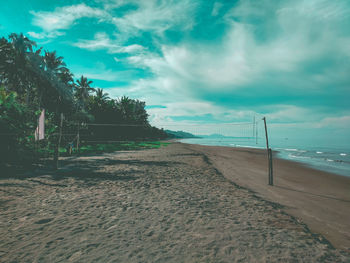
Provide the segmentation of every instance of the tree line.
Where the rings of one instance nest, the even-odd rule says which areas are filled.
[[[45,109],[45,141],[48,149],[58,156],[58,146],[77,140],[75,134],[79,134],[81,142],[91,143],[100,141],[165,139],[167,135],[165,131],[151,126],[148,120],[148,115],[145,109],[145,102],[129,98],[125,96],[115,99],[111,98],[101,89],[96,89],[91,86],[92,82],[82,75],[77,80],[65,63],[64,58],[53,51],[44,50],[23,34],[11,33],[8,38],[2,37],[0,41],[0,146],[1,162],[12,160],[22,161],[29,158],[34,158],[32,153],[39,145],[34,143],[34,131],[37,126],[38,117],[43,109]],[[59,136],[61,130],[64,136]]]

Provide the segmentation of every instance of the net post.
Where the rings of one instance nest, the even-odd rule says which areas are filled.
[[[78,124],[77,139],[76,147],[77,149],[77,153],[80,154],[80,147],[79,149],[80,143],[80,121]]]
[[[269,170],[268,179],[268,184],[272,186],[273,186],[273,176],[272,159],[272,151],[269,147],[268,134],[267,128],[266,119],[267,118],[263,117],[265,130],[266,142],[267,151],[268,159],[268,166]]]
[[[57,143],[55,147],[54,156],[54,169],[57,170],[58,168],[59,149],[61,141],[62,133],[63,122],[64,116],[62,112],[60,115],[60,126],[58,138]]]
[[[256,146],[258,143],[258,130],[257,121],[255,124],[255,132]]]
[[[269,185],[273,186],[273,164],[272,159],[273,161],[272,156],[272,151],[269,147],[268,151],[269,153]]]
[[[255,114],[253,117],[253,124],[252,122],[253,126],[253,134],[252,138],[254,139],[255,135],[255,128],[256,130],[255,123],[256,125],[255,120]]]

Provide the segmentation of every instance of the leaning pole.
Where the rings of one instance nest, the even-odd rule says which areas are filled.
[[[268,177],[268,184],[272,186],[273,186],[273,169],[272,154],[272,150],[269,148],[268,133],[266,121],[266,119],[267,118],[263,117],[265,130],[266,142],[267,151],[268,161],[268,166],[269,170]]]

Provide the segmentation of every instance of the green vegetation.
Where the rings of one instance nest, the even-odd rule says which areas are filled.
[[[79,144],[80,152],[103,152],[128,148],[133,149],[142,147],[147,148],[156,147],[162,143],[148,142],[167,138],[167,134],[164,130],[153,127],[149,124],[144,102],[124,96],[116,99],[111,98],[101,89],[92,88],[92,82],[83,76],[76,80],[65,63],[63,57],[57,55],[55,51],[43,51],[43,47],[37,48],[35,43],[22,34],[13,33],[7,38],[1,37],[0,43],[0,163],[22,162],[31,162],[40,157],[53,154],[56,160],[67,144]],[[34,135],[39,115],[45,108],[45,140],[35,142]],[[110,144],[102,144],[106,141],[142,141],[146,143]]]
[[[94,153],[110,152],[126,150],[135,150],[148,149],[159,148],[162,146],[167,146],[169,143],[157,141],[151,142],[153,141],[145,142],[135,142],[131,141],[129,142],[118,143],[104,144],[99,144],[82,146],[80,149],[81,154]]]
[[[166,146],[170,144],[169,142],[157,141],[144,141],[140,142],[134,141],[127,141],[123,142],[105,143],[89,144],[85,144],[79,148],[79,155],[90,154],[105,153],[117,151],[133,150],[152,149],[159,148],[163,146]],[[40,157],[47,157],[53,154],[53,149],[43,148],[38,150]],[[59,153],[63,156],[68,156],[66,148],[60,146]],[[78,154],[77,149],[73,147],[73,155]]]

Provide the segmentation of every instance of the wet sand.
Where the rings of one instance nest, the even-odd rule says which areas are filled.
[[[19,176],[1,174],[0,187],[0,262],[349,262],[350,254],[343,249],[337,249],[322,235],[305,225],[305,220],[288,214],[298,208],[282,207],[285,192],[301,193],[281,188],[292,187],[276,177],[276,183],[280,188],[265,186],[264,153],[234,150],[223,147],[207,147],[174,143],[166,147],[150,150],[111,153],[95,156],[63,158],[59,172],[41,170]],[[296,186],[303,182],[288,177],[306,168],[277,160],[276,170],[286,168],[286,175]],[[343,191],[344,187],[321,193],[326,196]],[[268,193],[276,191],[280,196],[279,200],[273,195],[269,197]],[[311,196],[315,204],[320,196]],[[335,195],[338,200],[348,196]],[[339,187],[330,184],[329,188]]]

